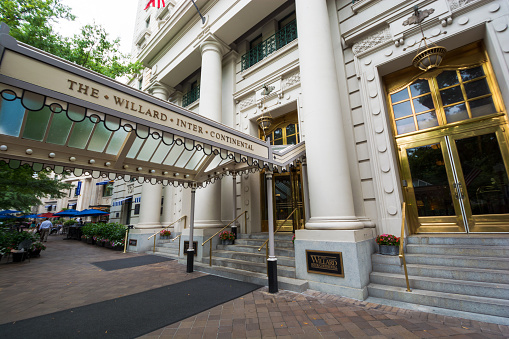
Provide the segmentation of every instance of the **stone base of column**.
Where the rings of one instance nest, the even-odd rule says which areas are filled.
[[[277,258],[269,258],[267,259],[268,267],[268,275],[269,293],[277,293],[278,291],[277,267]]]
[[[357,219],[363,223],[365,228],[375,228],[376,226],[376,224],[370,219],[366,217],[357,217],[359,218]]]
[[[139,229],[159,228],[161,227],[161,223],[159,222],[150,222],[148,223],[140,223],[136,225],[136,228]]]
[[[354,216],[350,217],[313,217],[309,219],[305,225],[305,229],[316,230],[349,230],[362,229],[365,227],[363,222]]]
[[[187,268],[186,272],[188,273],[192,273],[194,269],[194,249],[188,249],[187,252]]]
[[[194,228],[197,229],[216,228],[221,228],[224,226],[226,226],[219,220],[195,220],[194,224]]]

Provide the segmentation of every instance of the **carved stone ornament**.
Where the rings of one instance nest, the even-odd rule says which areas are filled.
[[[255,97],[254,95],[246,99],[241,101],[239,105],[240,109],[242,110],[254,104],[255,102]]]
[[[417,12],[403,22],[403,26],[422,23],[421,22],[435,11],[435,10],[431,8],[432,9],[428,9],[420,11],[415,11]]]
[[[477,2],[480,0],[448,0],[450,8],[452,11],[458,9],[471,3]]]
[[[300,72],[295,72],[297,73],[294,73],[288,77],[282,80],[283,84],[283,89],[289,88],[290,87],[298,83],[300,83]]]
[[[358,55],[388,41],[392,41],[391,33],[388,27],[375,33],[365,38],[360,41],[355,43],[352,48],[354,55]]]

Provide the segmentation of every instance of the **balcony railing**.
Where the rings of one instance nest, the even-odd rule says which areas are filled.
[[[241,71],[245,70],[257,63],[274,52],[280,49],[291,42],[297,39],[297,25],[295,20],[285,26],[280,30],[273,35],[256,46],[243,55],[241,61]]]
[[[198,84],[198,86],[192,89],[183,95],[182,106],[183,107],[185,107],[189,105],[199,99],[200,95],[200,87]]]

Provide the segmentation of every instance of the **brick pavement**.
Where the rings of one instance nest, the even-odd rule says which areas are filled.
[[[302,294],[286,291],[270,295],[265,287],[246,295],[140,337],[145,339],[160,338],[396,338],[509,338],[509,326],[505,326],[403,309],[359,301],[309,290]],[[200,272],[185,273],[185,266],[173,261],[113,271],[104,271],[89,263],[131,257],[138,254],[118,252],[72,240],[63,241],[61,236],[50,236],[47,244],[48,248],[41,256],[22,263],[7,263],[4,257],[0,263],[0,324],[38,316],[136,293],[202,276]]]

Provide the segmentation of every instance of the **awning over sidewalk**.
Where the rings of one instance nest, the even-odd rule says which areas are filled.
[[[188,186],[192,183],[203,186],[233,171],[251,171],[266,168],[273,169],[275,163],[269,143],[235,130],[98,74],[41,51],[20,43],[8,35],[8,28],[3,23],[0,29],[0,160],[4,160],[13,168],[29,163],[36,172],[48,167],[58,174],[68,170],[78,176],[88,172],[95,178],[105,177],[111,180],[119,178],[157,183]]]

